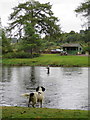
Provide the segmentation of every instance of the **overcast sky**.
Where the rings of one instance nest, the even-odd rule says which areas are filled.
[[[36,0],[40,2],[40,3],[44,3],[49,2],[52,4],[52,11],[53,11],[55,16],[59,18],[60,21],[59,22],[61,26],[61,30],[65,32],[70,32],[72,30],[77,31],[75,32],[79,32],[81,29],[85,29],[80,26],[84,23],[83,22],[80,18],[81,17],[76,17],[76,13],[74,11],[80,3],[84,1],[85,0]],[[12,12],[12,8],[18,5],[18,3],[26,1],[27,0],[0,0],[0,14],[2,25],[3,26],[7,26],[8,21],[8,17],[11,12]]]

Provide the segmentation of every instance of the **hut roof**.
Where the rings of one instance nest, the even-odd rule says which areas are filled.
[[[79,44],[67,43],[60,46],[63,47],[81,47],[81,45]]]

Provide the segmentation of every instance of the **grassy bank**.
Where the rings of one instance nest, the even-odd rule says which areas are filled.
[[[90,66],[88,62],[88,56],[62,56],[55,54],[43,54],[45,55],[41,55],[40,57],[29,59],[30,58],[20,59],[3,59],[2,64],[5,65],[10,65],[15,66],[13,65],[21,66],[23,65],[28,66],[26,65],[31,66],[48,66],[46,65],[54,66],[58,66],[69,67],[73,67],[71,66],[76,67],[74,66],[79,67],[85,67]]]
[[[34,108],[20,107],[2,107],[2,118],[88,118],[88,111],[82,110],[65,110],[57,109],[43,108]]]

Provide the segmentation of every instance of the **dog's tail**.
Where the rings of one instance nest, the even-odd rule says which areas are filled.
[[[21,96],[29,97],[30,95],[30,93],[23,93],[25,94],[21,94]]]

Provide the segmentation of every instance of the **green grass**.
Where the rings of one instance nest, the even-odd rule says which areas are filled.
[[[88,118],[88,111],[84,110],[67,110],[57,109],[43,108],[34,108],[20,107],[4,107],[0,108],[1,110],[2,108],[2,118],[39,118],[37,119],[42,118]]]
[[[3,65],[16,65],[20,66],[24,65],[28,66],[26,65],[31,66],[45,66],[49,65],[52,66],[56,66],[71,67],[76,67],[74,66],[79,67],[86,67],[90,66],[88,62],[88,56],[61,56],[57,54],[44,54],[39,57],[30,59],[29,58],[21,59],[3,59],[2,62]]]

